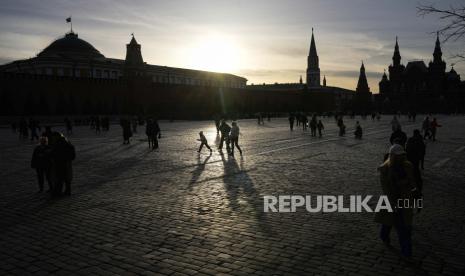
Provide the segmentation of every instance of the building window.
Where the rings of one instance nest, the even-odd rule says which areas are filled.
[[[104,74],[103,77],[105,78],[109,78],[109,73],[110,75],[109,70],[104,70]]]
[[[63,68],[58,68],[57,71],[57,75],[59,76],[63,76],[64,75],[63,72]]]
[[[52,75],[52,68],[46,68],[46,75]]]
[[[117,72],[116,71],[112,71],[112,78],[115,79],[117,78]]]
[[[102,76],[102,71],[100,69],[96,69],[95,74],[96,74],[96,78],[101,78]]]

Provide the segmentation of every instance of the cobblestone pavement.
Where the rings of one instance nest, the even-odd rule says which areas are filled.
[[[300,275],[463,275],[465,271],[464,225],[465,221],[465,118],[439,116],[438,120],[444,126],[438,130],[438,142],[428,143],[424,177],[424,209],[415,219],[413,236],[414,264],[407,263],[400,258],[396,234],[392,232],[394,249],[387,249],[378,239],[379,225],[373,222],[374,213],[308,213],[303,209],[293,213],[263,213],[263,195],[311,194],[380,195],[377,168],[389,146],[390,118],[386,116],[379,122],[361,120],[365,135],[362,140],[354,140],[352,133],[355,120],[347,119],[348,137],[337,137],[334,119],[323,119],[326,129],[323,138],[314,138],[298,129],[290,133],[286,118],[274,119],[259,127],[254,119],[239,121],[243,135],[240,139],[245,156],[234,158],[220,155],[216,149],[211,156],[206,152],[196,154],[198,133],[202,129],[212,145],[217,137],[212,122],[162,122],[163,137],[160,141],[161,150],[149,151],[142,128],[129,145],[122,145],[121,128],[113,125],[110,132],[97,135],[86,127],[77,127],[70,139],[77,149],[72,196],[51,201],[46,194],[38,194],[34,171],[28,166],[34,144],[20,140],[7,129],[0,130],[1,169],[0,174],[0,275],[56,274],[107,275]],[[410,123],[402,117],[402,123],[409,136],[422,122]]]

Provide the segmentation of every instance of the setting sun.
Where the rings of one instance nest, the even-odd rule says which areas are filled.
[[[236,41],[229,37],[218,34],[209,34],[198,39],[188,48],[189,56],[189,67],[202,70],[221,72],[234,72],[238,70],[240,59],[240,51]]]

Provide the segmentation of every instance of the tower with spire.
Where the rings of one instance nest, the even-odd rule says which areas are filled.
[[[434,60],[429,63],[429,69],[431,77],[436,78],[440,78],[444,77],[445,72],[446,68],[446,64],[442,59],[442,52],[439,37],[439,33],[437,33],[437,34],[434,51],[433,54],[433,59]]]
[[[131,34],[132,37],[130,41],[126,46],[125,70],[125,75],[130,76],[140,76],[144,74],[143,67],[144,63],[141,52],[141,45],[137,43],[136,38],[135,40],[134,34]]]
[[[365,93],[365,94],[370,92],[370,88],[369,88],[364,65],[363,60],[361,65],[359,77],[357,85],[356,91],[358,94]]]
[[[395,91],[399,91],[401,86],[400,83],[402,79],[402,74],[405,70],[405,66],[401,63],[401,57],[399,49],[398,38],[396,35],[396,40],[392,60],[392,64],[388,67],[389,73],[389,79],[393,84],[393,88]]]
[[[307,77],[306,81],[308,87],[319,87],[320,85],[320,75],[319,60],[317,52],[316,47],[313,30],[313,28],[312,27],[312,32],[310,48],[308,57],[307,62]]]

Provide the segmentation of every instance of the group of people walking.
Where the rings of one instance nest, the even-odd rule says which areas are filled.
[[[221,154],[224,144],[226,145],[227,153],[234,156],[234,150],[236,147],[239,152],[242,156],[242,150],[239,145],[239,136],[242,135],[239,127],[236,121],[232,122],[231,126],[223,119],[219,125],[217,125],[217,133],[221,135],[219,144],[218,148]],[[205,145],[212,151],[209,147],[205,137],[203,136],[203,132],[201,132],[200,137],[201,144],[198,152],[202,151],[201,150],[203,145]]]
[[[381,212],[376,214],[375,220],[381,224],[380,235],[381,240],[388,246],[390,246],[390,231],[394,227],[397,232],[402,255],[410,262],[412,254],[412,229],[414,210],[418,206],[417,212],[421,211],[422,204],[419,204],[423,197],[423,187],[422,170],[424,170],[424,160],[426,152],[426,145],[424,140],[427,138],[435,140],[436,129],[439,125],[435,117],[431,123],[427,116],[422,124],[423,136],[420,129],[414,129],[411,137],[407,139],[407,134],[403,131],[400,123],[395,115],[391,124],[393,131],[390,138],[391,147],[383,163],[379,168],[382,189],[384,194],[388,196],[391,206],[395,206],[394,212]],[[435,128],[433,137],[429,137],[427,133]],[[400,202],[408,202],[408,206],[398,206]],[[414,116],[409,119],[409,121],[414,120]]]

